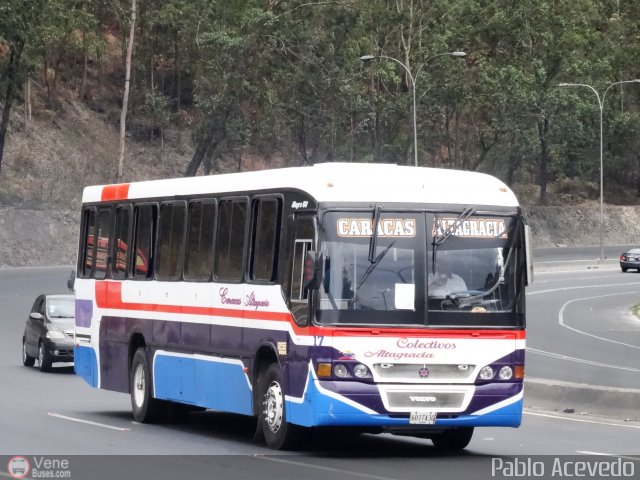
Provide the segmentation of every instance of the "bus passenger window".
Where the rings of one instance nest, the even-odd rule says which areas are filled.
[[[150,278],[152,274],[153,248],[153,244],[156,216],[156,207],[152,205],[142,205],[135,208],[135,239],[133,255],[134,255],[133,266],[133,277],[139,279]]]
[[[180,277],[181,273],[184,241],[185,224],[185,205],[182,203],[166,203],[161,205],[160,210],[160,214],[157,246],[159,259],[157,269],[158,280],[174,280]]]
[[[96,220],[96,212],[94,208],[89,208],[84,211],[84,216],[83,221],[84,231],[81,255],[81,264],[78,270],[81,274],[81,278],[91,278],[93,271],[94,247],[95,226]]]
[[[95,250],[95,271],[94,276],[98,279],[104,279],[106,276],[107,264],[110,248],[111,220],[111,208],[101,208],[98,210],[97,223],[97,240]]]
[[[308,290],[304,288],[303,284],[304,264],[307,251],[312,250],[315,233],[313,221],[311,218],[300,218],[296,221],[295,234],[295,240],[293,254],[292,276],[291,283],[291,301],[306,301],[308,294]]]
[[[126,206],[122,206],[117,208],[116,212],[114,246],[114,256],[112,260],[112,277],[118,279],[122,279],[126,278],[127,266],[127,261],[131,214],[130,207]]]
[[[215,223],[215,203],[211,202],[193,202],[189,204],[188,215],[188,234],[185,264],[185,277],[192,280],[209,280],[211,276],[212,263],[213,257],[212,248],[214,227]]]
[[[216,246],[215,263],[215,277],[226,280],[233,281],[239,281],[242,279],[246,224],[247,216],[247,202],[243,200],[221,200],[219,207],[218,226]]]
[[[251,280],[262,280],[271,282],[275,281],[277,274],[277,254],[279,246],[280,214],[281,212],[280,203],[277,199],[260,199],[254,206],[254,233],[251,264]]]

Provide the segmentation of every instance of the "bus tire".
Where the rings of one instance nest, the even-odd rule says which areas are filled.
[[[130,383],[131,401],[134,420],[140,423],[153,423],[160,420],[163,409],[163,402],[153,397],[150,370],[145,348],[141,347],[136,350],[131,363]]]
[[[445,431],[431,438],[436,450],[453,452],[462,450],[467,447],[471,440],[474,431],[474,427],[461,427],[457,428],[453,428]]]
[[[49,353],[45,347],[43,342],[39,342],[39,351],[38,355],[39,365],[39,370],[42,372],[47,372],[51,370],[52,362],[51,357]]]
[[[259,397],[258,421],[261,425],[264,438],[267,446],[273,449],[282,450],[290,449],[299,437],[301,427],[287,423],[286,414],[285,394],[283,386],[283,379],[281,371],[277,363],[272,363],[261,374],[258,379]]]

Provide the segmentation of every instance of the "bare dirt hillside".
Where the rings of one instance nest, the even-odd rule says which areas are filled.
[[[83,186],[114,182],[118,147],[118,136],[113,117],[98,107],[90,107],[69,95],[52,111],[35,104],[33,120],[25,125],[23,111],[18,107],[13,114],[0,177],[0,266],[72,265],[75,261],[79,223],[79,206]],[[554,196],[555,206],[525,206],[525,212],[534,234],[534,247],[598,245],[599,241],[599,207],[597,201],[584,200],[588,196],[593,197],[593,189],[574,187],[575,191]],[[162,146],[157,138],[128,137],[127,142],[127,181],[176,177],[183,175],[193,151],[189,130],[167,131]],[[640,244],[640,206],[605,206],[605,244]],[[244,159],[240,164],[236,160],[218,169],[222,171],[263,168],[282,165]],[[535,188],[521,185],[518,192],[524,206],[536,201]]]
[[[0,207],[0,266],[24,266],[71,265],[75,263],[79,226],[79,211],[43,208],[39,209],[11,206],[13,207]],[[534,235],[534,247],[598,245],[599,239],[599,207],[595,205],[583,206],[547,207],[530,207],[525,210]],[[640,207],[607,207],[605,211],[605,244],[640,244]]]

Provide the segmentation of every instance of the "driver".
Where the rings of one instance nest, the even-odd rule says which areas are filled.
[[[447,262],[438,262],[438,271],[434,274],[429,271],[428,286],[429,297],[434,298],[445,298],[450,294],[465,292],[468,290],[465,281],[458,275],[452,272],[450,266]]]

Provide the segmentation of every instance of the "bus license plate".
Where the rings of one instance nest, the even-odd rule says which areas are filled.
[[[409,422],[411,424],[425,424],[430,425],[435,424],[437,412],[411,412]]]

